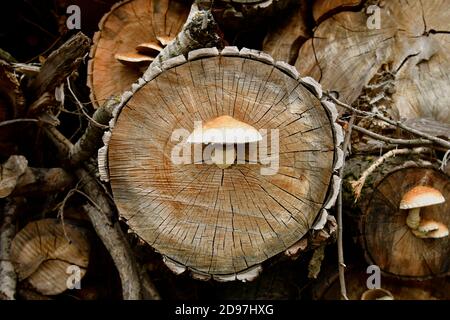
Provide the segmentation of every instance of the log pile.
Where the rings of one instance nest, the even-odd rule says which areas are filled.
[[[56,11],[55,42],[42,53],[0,52],[0,299],[192,299],[213,298],[240,299],[347,299],[378,300],[407,299],[449,299],[448,288],[450,241],[450,141],[449,14],[445,1],[309,0],[130,0],[103,5],[104,16],[95,20],[99,28],[87,28],[77,33],[67,29]],[[368,266],[380,271],[380,286],[368,288]],[[58,8],[64,8],[66,1],[58,0]]]

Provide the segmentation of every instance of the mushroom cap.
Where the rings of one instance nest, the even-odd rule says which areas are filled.
[[[423,220],[417,230],[412,230],[412,231],[416,237],[421,238],[431,238],[435,239],[447,237],[449,235],[449,231],[447,227],[447,226],[442,223],[431,220],[425,220],[424,222]]]
[[[366,290],[363,294],[362,293],[361,300],[394,300],[394,297],[391,292],[385,289],[379,288],[377,289],[372,289]]]
[[[426,186],[416,186],[404,194],[404,195],[400,203],[400,209],[411,209],[416,208],[438,204],[445,202],[445,198],[443,196],[440,191],[434,188]]]
[[[154,58],[149,56],[138,53],[130,52],[126,53],[119,53],[115,54],[114,58],[123,64],[128,65],[140,64],[144,64],[152,62]]]
[[[142,43],[136,46],[136,50],[140,53],[148,55],[153,55],[155,56],[159,54],[159,52],[163,50],[163,49],[159,44],[152,42],[144,42],[146,43]]]
[[[442,224],[436,221],[432,220],[422,220],[418,228],[418,231],[423,232],[428,232],[438,230]]]
[[[256,142],[262,140],[261,134],[252,126],[227,115],[223,115],[208,121],[199,128],[195,128],[187,140],[188,143],[214,143],[218,144],[249,143]]]
[[[442,223],[438,222],[436,222],[437,227],[438,227],[437,229],[432,231],[427,234],[427,238],[434,238],[434,239],[446,237],[449,235],[449,231],[447,226]]]

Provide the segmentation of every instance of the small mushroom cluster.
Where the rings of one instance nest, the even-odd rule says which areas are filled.
[[[114,57],[121,63],[127,66],[138,68],[145,67],[149,65],[154,60],[167,44],[171,42],[173,39],[172,37],[161,36],[157,37],[158,43],[152,42],[147,42],[137,45],[134,52],[116,53]]]
[[[400,209],[409,210],[406,223],[411,229],[414,235],[419,238],[434,238],[434,239],[446,237],[449,235],[448,227],[442,223],[432,220],[421,219],[420,212],[421,208],[438,204],[445,202],[445,199],[440,191],[434,188],[427,186],[416,186],[403,195],[400,205]]]

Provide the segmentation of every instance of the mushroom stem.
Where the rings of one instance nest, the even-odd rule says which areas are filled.
[[[414,208],[409,210],[408,215],[406,220],[406,224],[412,229],[414,230],[417,229],[420,223],[421,218],[420,215],[420,208]]]
[[[225,151],[224,149],[224,145],[220,144],[214,144],[214,149],[212,154],[211,157],[212,162],[222,169],[225,169],[229,167],[234,163],[236,158],[236,154],[234,146],[225,146]]]

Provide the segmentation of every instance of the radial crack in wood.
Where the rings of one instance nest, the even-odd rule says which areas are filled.
[[[118,3],[111,8],[110,12],[103,17],[99,24],[99,31],[95,34],[88,68],[88,85],[91,90],[91,100],[94,106],[99,107],[108,98],[119,94],[128,89],[142,74],[141,70],[125,66],[115,59],[115,54],[121,54],[125,52],[131,52],[144,43],[158,43],[159,39],[167,43],[169,39],[173,39],[181,31],[182,27],[188,16],[190,6],[187,1],[175,0],[131,0]]]
[[[74,272],[71,268],[75,267],[80,280],[85,275],[89,260],[90,247],[88,230],[81,227],[67,220],[63,223],[55,219],[44,219],[30,223],[17,234],[12,241],[11,252],[11,259],[15,267],[19,280],[27,280],[37,291],[45,295],[55,295],[63,292],[69,288],[69,275]]]
[[[152,80],[133,93],[117,116],[106,151],[108,162],[104,167],[108,169],[115,202],[121,216],[136,234],[166,257],[166,262],[180,272],[186,267],[200,275],[208,274],[219,280],[240,278],[239,273],[281,253],[300,239],[308,232],[322,209],[328,194],[334,194],[336,185],[331,187],[337,147],[335,143],[335,124],[321,101],[300,82],[275,63],[269,65],[267,57],[256,53],[249,56],[246,50],[228,55],[231,51],[225,48],[226,55],[204,57],[178,64],[155,75]],[[260,146],[258,162],[236,164],[225,169],[195,161],[192,146],[183,142],[193,130],[195,121],[207,121],[225,114],[259,129],[266,144]],[[179,163],[178,155],[184,155]]]
[[[450,79],[447,71],[450,67],[449,48],[450,41],[448,37],[450,13],[446,0],[419,1],[402,1],[384,1],[384,5],[376,7],[375,13],[369,9],[369,3],[359,12],[341,12],[322,22],[314,32],[314,36],[303,44],[300,50],[296,65],[302,75],[309,75],[319,80],[325,88],[338,92],[341,100],[351,104],[358,100],[370,109],[375,108],[385,110],[396,119],[429,118],[450,124],[449,97],[441,93],[450,91]]]
[[[389,174],[375,186],[368,204],[361,219],[361,230],[362,234],[361,241],[366,251],[367,260],[371,263],[377,265],[387,274],[403,278],[424,279],[432,277],[448,275],[449,271],[450,239],[446,237],[437,239],[423,239],[416,236],[406,223],[408,211],[399,209],[399,205],[403,196],[412,188],[416,186],[428,186],[439,190],[447,201],[440,204],[421,208],[421,216],[423,220],[432,220],[437,221],[448,227],[450,223],[450,178],[437,170],[421,168],[407,168],[394,171]]]

